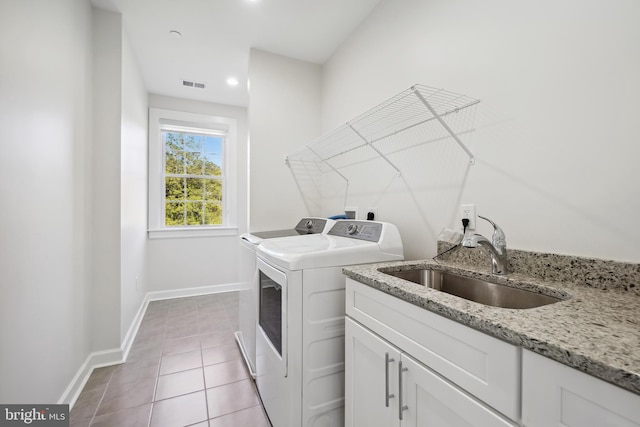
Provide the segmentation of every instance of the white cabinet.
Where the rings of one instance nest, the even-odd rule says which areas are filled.
[[[345,403],[346,427],[384,427],[403,426],[475,427],[514,426],[510,422],[436,374],[412,358],[354,321],[347,317],[345,326],[346,352],[346,362],[345,379],[346,399]]]
[[[640,427],[640,396],[532,352],[523,350],[523,393],[522,398],[523,422],[526,427]]]
[[[397,405],[397,382],[398,378],[396,374],[400,353],[397,349],[347,318],[345,324],[345,427],[391,427],[399,425]]]
[[[448,427],[474,426],[575,427],[640,427],[640,395],[633,393],[530,351],[522,349],[348,278],[346,293],[345,403],[346,427],[426,426]],[[400,406],[406,406],[400,420]]]
[[[347,427],[431,426],[446,427],[463,427],[516,426],[503,413],[510,413],[512,419],[519,419],[519,350],[515,347],[354,281],[347,279],[347,317],[345,331],[345,411]],[[496,404],[500,406],[500,412],[494,409]]]

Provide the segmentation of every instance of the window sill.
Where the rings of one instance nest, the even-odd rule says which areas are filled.
[[[226,237],[238,235],[238,227],[199,227],[197,228],[185,227],[183,228],[172,228],[148,230],[148,238],[151,239],[180,238],[203,237]]]

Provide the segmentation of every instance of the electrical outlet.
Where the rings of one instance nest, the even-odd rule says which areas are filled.
[[[467,230],[476,230],[476,209],[474,204],[461,204],[460,207],[460,219],[469,219],[469,224]]]
[[[373,220],[377,221],[379,220],[378,213],[378,209],[375,207],[371,207],[367,208],[367,220],[369,216],[369,212],[373,214]]]

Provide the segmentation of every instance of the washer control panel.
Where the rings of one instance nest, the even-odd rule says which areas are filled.
[[[320,218],[302,218],[296,226],[295,229],[299,234],[315,234],[322,233],[328,220]]]
[[[383,223],[368,221],[344,220],[338,220],[336,223],[327,234],[337,236],[352,238],[374,242],[378,242],[382,233]]]

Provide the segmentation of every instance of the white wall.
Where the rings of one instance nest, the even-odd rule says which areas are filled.
[[[93,213],[93,236],[92,253],[93,257],[92,326],[92,351],[120,348],[121,292],[121,151],[122,95],[122,20],[119,14],[94,8],[93,17],[93,47],[94,59],[93,88],[94,98],[93,121]]]
[[[124,339],[144,298],[146,282],[147,202],[147,166],[148,140],[147,136],[148,122],[148,95],[140,74],[138,65],[125,32],[123,36],[122,67],[121,165],[120,189],[121,211],[120,217],[121,225],[121,249],[120,253],[121,265],[121,341]]]
[[[284,163],[285,156],[320,135],[321,99],[321,69],[318,65],[300,61],[258,50],[252,49],[250,55],[249,73],[250,79],[250,105],[249,109],[251,146],[250,161],[250,230],[255,231],[292,228],[300,218],[311,214],[305,205],[291,173]]]
[[[144,297],[145,285],[147,210],[147,134],[148,106],[147,93],[141,78],[137,63],[123,28],[121,14],[95,8],[93,14],[94,56],[93,177],[93,296],[92,317],[93,329],[92,350],[97,351],[120,348]]]
[[[63,396],[67,402],[80,384],[71,382],[93,352],[111,349],[116,356],[145,292],[149,290],[146,266],[147,172],[147,95],[118,13],[92,9],[86,0],[61,0],[54,3],[47,1],[3,1],[0,5],[0,197],[4,202],[0,211],[0,380],[0,403],[56,402]],[[222,244],[205,239],[195,242],[176,242],[167,249],[187,256],[194,250],[202,266],[218,256],[194,281],[183,281],[182,271],[170,270],[168,282],[158,282],[160,288],[171,289],[184,285],[236,282],[237,238]],[[212,110],[235,113],[242,127],[239,174],[246,176],[246,110],[220,107]],[[188,110],[196,104],[171,99],[164,105]],[[241,199],[241,224],[247,224],[247,204],[245,199]],[[246,188],[247,178],[241,178],[241,188]],[[158,245],[155,254],[165,255]],[[200,104],[197,111],[208,110]],[[158,105],[166,101],[157,97]]]
[[[469,168],[453,142],[446,146],[392,156],[404,173],[404,179],[389,179],[383,165],[374,161],[343,172],[355,172],[348,202],[362,207],[376,202],[380,210],[379,218],[399,224],[409,259],[435,255],[435,238],[442,227],[458,227],[458,203],[476,203],[478,212],[493,219],[504,228],[510,248],[637,262],[640,257],[640,231],[633,213],[640,210],[640,170],[635,164],[640,155],[637,99],[640,95],[640,59],[638,52],[640,3],[633,0],[597,0],[585,3],[578,0],[532,2],[449,0],[384,0],[323,67],[323,120],[325,133],[415,83],[444,88],[481,99],[474,122],[476,131],[464,137],[478,160]],[[328,199],[327,213],[332,212],[339,198]],[[491,230],[483,224],[478,230],[487,235]],[[371,184],[361,179],[365,176],[376,177]]]
[[[247,182],[248,130],[246,109],[242,108],[156,95],[151,94],[149,98],[149,106],[158,108],[233,118],[237,120],[237,162],[238,186],[238,219],[238,234],[233,236],[198,237],[186,238],[164,238],[147,240],[147,256],[146,275],[147,291],[160,291],[175,290],[198,287],[234,284],[239,282],[239,235],[247,230],[247,199],[243,196],[247,194]]]
[[[0,403],[56,402],[90,351],[90,336],[88,299],[90,275],[90,201],[87,197],[91,187],[87,156],[91,132],[91,8],[85,0],[33,1],[7,0],[0,4],[0,147],[0,353]]]

